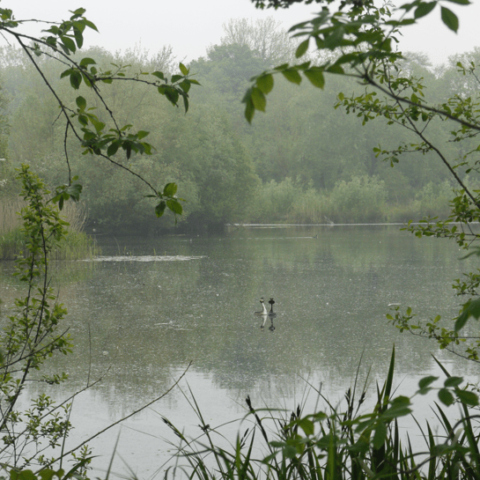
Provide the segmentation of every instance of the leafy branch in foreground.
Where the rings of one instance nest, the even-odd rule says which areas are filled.
[[[325,61],[320,60],[317,64],[309,61],[296,65],[283,64],[252,78],[252,87],[248,89],[243,99],[246,119],[251,122],[256,110],[266,111],[266,96],[271,92],[274,82],[274,75],[282,74],[286,80],[298,85],[302,82],[302,74],[316,87],[322,89],[325,82],[324,74],[345,75],[356,79],[365,84],[374,86],[397,101],[419,107],[415,100],[391,92],[375,79],[379,65],[383,62],[394,63],[402,58],[402,54],[394,48],[403,27],[419,23],[420,19],[428,15],[440,4],[448,2],[463,5],[470,5],[470,0],[435,0],[431,1],[417,0],[392,8],[391,4],[387,3],[380,7],[376,6],[373,0],[343,1],[332,7],[326,6],[311,20],[294,25],[290,30],[294,38],[303,39],[297,48],[296,59],[305,56],[311,47],[320,52],[333,52],[333,55],[324,55]],[[423,105],[424,109],[442,114],[454,121],[478,130],[478,125],[469,123],[467,119],[443,109]],[[441,21],[450,29],[456,32],[458,28],[458,18],[448,7],[441,5]],[[287,0],[282,4],[276,0],[270,0],[268,6],[279,6],[288,7],[292,2]],[[266,6],[264,1],[252,0],[262,8]],[[330,0],[317,0],[317,3],[333,4]]]
[[[186,113],[189,107],[189,91],[192,85],[200,84],[190,76],[188,68],[179,63],[180,73],[169,76],[160,71],[148,72],[139,72],[127,77],[127,66],[113,65],[113,69],[102,71],[93,58],[87,57],[77,60],[74,56],[83,45],[86,29],[97,31],[97,26],[84,16],[86,11],[83,7],[73,11],[69,19],[61,22],[46,22],[45,36],[38,38],[20,32],[19,28],[28,22],[39,20],[16,20],[11,9],[0,8],[0,31],[4,36],[13,38],[26,54],[55,99],[60,109],[60,115],[65,123],[64,146],[64,154],[68,172],[68,184],[58,187],[56,199],[62,209],[63,202],[69,198],[77,200],[81,193],[81,185],[77,182],[78,178],[72,175],[67,144],[68,134],[73,134],[83,148],[83,153],[98,156],[133,175],[143,182],[153,193],[153,197],[158,199],[156,210],[157,216],[167,208],[176,215],[182,213],[181,200],[170,194],[172,187],[157,190],[151,182],[132,170],[121,161],[113,157],[118,151],[122,151],[128,161],[132,154],[143,155],[151,155],[153,146],[143,140],[150,133],[144,130],[134,131],[132,124],[121,125],[105,100],[99,85],[107,85],[119,81],[138,82],[153,87],[174,106],[178,106],[181,98]],[[75,108],[69,107],[66,100],[62,99],[36,58],[45,55],[67,67],[59,77],[68,79],[72,89],[79,90],[83,84],[91,91],[106,113],[108,121],[104,122],[94,112],[95,108],[90,106],[84,96],[80,95],[75,98]]]
[[[359,85],[352,94],[339,93],[335,107],[357,116],[363,125],[380,120],[393,128],[406,130],[408,140],[392,148],[372,145],[375,156],[395,167],[404,155],[434,156],[448,172],[455,187],[450,204],[451,214],[447,219],[425,218],[418,225],[411,223],[405,228],[419,237],[430,236],[454,239],[461,248],[469,248],[480,236],[472,225],[480,220],[480,191],[473,186],[480,171],[478,155],[480,148],[477,138],[480,133],[480,96],[478,92],[479,78],[474,60],[456,61],[457,73],[465,79],[456,83],[456,91],[448,97],[434,103],[430,100],[422,77],[416,76],[408,66],[402,53],[394,47],[404,28],[419,23],[427,16],[439,11],[441,22],[455,33],[459,27],[458,18],[448,5],[469,6],[470,0],[416,0],[395,6],[388,3],[378,7],[373,0],[339,2],[318,1],[326,5],[313,19],[298,24],[289,29],[293,36],[302,40],[296,51],[296,58],[305,57],[311,48],[317,51],[319,60],[315,63],[309,60],[298,65],[284,64],[262,73],[252,79],[252,84],[244,98],[246,118],[250,123],[256,110],[265,111],[267,103],[266,97],[274,88],[274,77],[280,74],[290,82],[300,84],[305,76],[315,87],[323,89],[326,74],[340,75],[356,80]],[[479,282],[479,273],[472,272],[455,281],[454,288],[459,295],[468,297],[462,303],[453,327],[441,323],[440,315],[424,323],[413,323],[414,316],[408,307],[403,314],[399,309],[387,317],[401,330],[436,340],[441,348],[475,361],[480,359],[480,339],[474,334],[458,334],[470,318],[480,319],[480,299],[476,299]],[[288,7],[293,1],[257,0],[257,6]],[[433,127],[444,131],[441,140],[432,132]],[[452,153],[451,144],[458,144],[457,153]]]
[[[168,394],[184,376],[188,367],[168,389],[152,400],[101,430],[94,433],[80,444],[66,451],[64,442],[73,427],[69,419],[74,397],[97,384],[101,379],[92,381],[88,378],[86,386],[58,404],[49,396],[43,393],[32,399],[30,407],[24,410],[28,382],[36,382],[55,386],[67,380],[67,373],[59,372],[49,375],[41,375],[44,364],[50,357],[60,354],[66,355],[72,352],[72,343],[67,331],[62,329],[62,323],[67,312],[63,305],[58,303],[50,285],[49,266],[51,252],[65,239],[68,223],[62,220],[57,206],[47,198],[50,193],[38,176],[32,173],[27,165],[23,165],[18,176],[23,186],[22,195],[28,206],[22,209],[23,231],[26,239],[24,252],[17,260],[17,274],[26,291],[25,297],[15,299],[15,307],[3,321],[4,327],[0,334],[0,430],[2,434],[0,441],[0,466],[16,478],[13,472],[17,472],[20,479],[31,480],[34,474],[24,469],[28,467],[39,469],[42,480],[56,476],[60,478],[68,478],[84,471],[91,459],[87,443],[101,434],[148,407]],[[76,466],[67,474],[61,469],[62,461],[72,456]],[[61,470],[51,470],[59,464]],[[176,193],[169,191],[167,197]]]
[[[41,395],[32,401],[31,409],[23,413],[18,410],[18,404],[28,382],[35,378],[34,373],[40,370],[45,361],[54,354],[68,354],[73,346],[67,332],[59,330],[66,311],[62,305],[58,304],[49,283],[49,254],[65,237],[67,223],[61,219],[57,208],[47,203],[44,196],[49,193],[40,179],[29,171],[28,166],[23,166],[19,174],[23,187],[22,195],[29,204],[22,210],[23,232],[27,240],[23,254],[17,261],[17,275],[26,288],[26,295],[15,302],[15,313],[7,317],[5,326],[0,336],[0,347],[2,354],[0,370],[0,430],[3,436],[0,451],[1,463],[21,469],[35,462],[42,464],[45,460],[44,453],[47,449],[58,447],[70,431],[69,412],[71,407],[69,403],[57,406],[49,396]],[[35,380],[58,385],[68,377],[64,372],[50,377],[44,376]]]

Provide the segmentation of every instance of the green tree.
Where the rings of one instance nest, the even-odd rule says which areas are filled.
[[[22,50],[48,90],[55,100],[56,105],[60,110],[58,121],[62,123],[64,143],[64,155],[68,182],[58,186],[55,198],[61,209],[64,201],[71,198],[78,199],[81,192],[81,185],[73,174],[69,160],[71,147],[68,137],[73,137],[82,149],[84,154],[93,155],[112,164],[136,177],[150,190],[150,194],[157,198],[155,209],[157,216],[162,216],[167,208],[176,214],[182,214],[182,207],[175,195],[177,188],[174,184],[168,184],[163,188],[154,187],[149,181],[128,167],[128,161],[133,153],[141,155],[150,155],[153,147],[143,139],[150,133],[145,130],[133,130],[132,124],[121,122],[110,107],[104,96],[104,87],[113,83],[126,81],[146,85],[153,88],[173,105],[177,106],[180,99],[187,111],[189,106],[188,93],[192,85],[199,83],[194,79],[190,78],[188,69],[180,63],[180,74],[168,76],[163,72],[158,70],[149,73],[142,71],[130,74],[127,67],[117,64],[110,65],[108,69],[101,69],[95,58],[89,57],[78,58],[74,55],[83,47],[84,34],[88,29],[97,30],[96,26],[85,17],[86,10],[82,8],[72,11],[69,19],[56,23],[47,22],[44,36],[37,39],[22,33],[21,28],[26,21],[16,21],[12,10],[1,8],[0,13],[0,31]],[[45,63],[45,58],[54,59],[62,69],[60,76],[74,91],[85,87],[95,100],[94,104],[83,95],[79,95],[72,101],[71,89],[68,96],[63,96],[43,67]],[[125,155],[124,161],[112,158],[119,151]]]

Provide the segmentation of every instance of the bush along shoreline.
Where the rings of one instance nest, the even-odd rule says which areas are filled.
[[[76,260],[95,257],[98,253],[94,239],[83,231],[87,220],[86,211],[79,205],[71,202],[66,204],[60,215],[66,229],[65,238],[49,252],[51,260]],[[25,250],[27,239],[24,229],[21,224],[22,220],[22,213],[27,204],[20,197],[3,200],[0,205],[0,260],[15,260]],[[50,194],[47,189],[44,194]]]

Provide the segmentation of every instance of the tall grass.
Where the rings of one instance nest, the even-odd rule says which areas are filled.
[[[350,180],[337,182],[332,190],[317,190],[311,186],[303,187],[295,181],[289,178],[279,182],[271,181],[259,186],[247,216],[250,222],[274,223],[281,222],[311,224],[333,223],[379,223],[415,220],[428,216],[446,218],[450,215],[449,201],[452,196],[452,188],[448,182],[436,184],[430,183],[425,186],[407,203],[400,204],[389,202],[385,183],[377,177],[355,176]]]
[[[165,472],[165,478],[176,478],[180,473],[190,479],[209,480],[217,479],[320,480],[361,480],[374,479],[405,480],[478,480],[480,476],[479,434],[473,425],[479,417],[470,407],[479,405],[477,395],[459,387],[464,379],[452,376],[439,364],[447,377],[438,390],[438,401],[435,408],[439,426],[444,430],[443,434],[432,433],[437,429],[427,422],[423,429],[419,426],[425,444],[423,448],[413,446],[408,433],[402,437],[400,425],[403,417],[412,413],[411,397],[394,395],[393,382],[395,355],[393,351],[385,383],[381,387],[377,384],[376,402],[372,408],[362,411],[367,403],[365,389],[358,393],[356,387],[347,391],[343,408],[335,407],[324,398],[324,409],[305,414],[300,407],[287,416],[279,414],[278,410],[256,409],[248,397],[246,401],[249,412],[245,419],[250,421],[250,428],[238,433],[234,442],[226,445],[224,436],[205,422],[194,398],[193,406],[197,413],[203,434],[191,440],[168,420],[163,420],[179,439],[177,457],[185,459],[183,464],[179,461]],[[420,380],[418,391],[413,395],[424,395],[434,389],[433,384],[439,380],[435,377],[426,377]],[[460,406],[461,417],[455,424],[448,418],[443,406],[455,402]]]
[[[52,259],[77,259],[84,258],[95,255],[96,248],[92,239],[85,234],[83,230],[87,217],[87,212],[81,205],[71,202],[65,204],[61,214],[62,219],[69,223],[67,236],[61,246],[52,252]],[[0,260],[12,260],[23,251],[25,244],[25,239],[21,227],[21,217],[19,213],[26,204],[24,200],[20,198],[9,198],[0,201]]]

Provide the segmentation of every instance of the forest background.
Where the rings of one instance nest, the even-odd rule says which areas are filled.
[[[176,182],[180,196],[186,199],[183,216],[177,219],[180,231],[222,228],[225,223],[347,223],[402,222],[427,216],[448,217],[452,186],[447,169],[434,168],[434,153],[412,152],[392,169],[390,164],[377,159],[373,148],[380,145],[386,150],[409,140],[409,131],[377,121],[362,125],[354,115],[347,115],[343,109],[334,109],[340,91],[346,95],[361,94],[365,88],[342,76],[332,76],[320,97],[314,87],[304,82],[300,87],[283,79],[269,97],[268,115],[256,115],[254,128],[245,122],[241,100],[252,76],[275,65],[293,60],[297,45],[272,17],[254,22],[246,19],[231,20],[224,27],[225,33],[218,43],[207,50],[207,55],[191,62],[188,66],[202,86],[191,91],[189,114],[160,100],[155,92],[137,83],[117,82],[104,91],[105,99],[121,120],[150,131],[149,141],[156,149],[150,157],[132,155],[128,166],[140,175],[155,179],[160,184]],[[0,199],[5,205],[19,193],[14,171],[22,163],[28,163],[51,186],[65,183],[63,148],[64,127],[57,121],[60,109],[24,53],[17,49],[5,47],[0,50],[0,158]],[[93,168],[98,161],[94,156],[82,156],[82,150],[72,139],[70,163],[84,186],[83,204],[88,213],[87,227],[103,233],[162,232],[174,227],[173,216],[160,222],[151,217],[150,200],[138,194],[143,188],[138,179],[112,166]],[[479,61],[480,49],[467,54],[453,57],[444,65],[433,67],[426,55],[409,53],[401,65],[403,71],[423,78],[429,103],[435,104],[455,94],[467,93],[473,87],[457,73],[457,61]],[[96,47],[82,53],[94,57],[101,68],[114,70],[126,65],[134,71],[160,70],[172,74],[178,61],[171,47],[162,47],[156,53],[138,47],[122,53],[112,53]],[[469,142],[448,142],[448,124],[438,121],[428,127],[433,143],[442,145],[450,158],[460,157],[468,151]],[[63,67],[47,56],[38,59],[60,93],[71,88],[59,78]],[[480,187],[459,169],[459,174],[470,188],[477,191]],[[80,92],[93,106],[97,102],[85,86]]]

